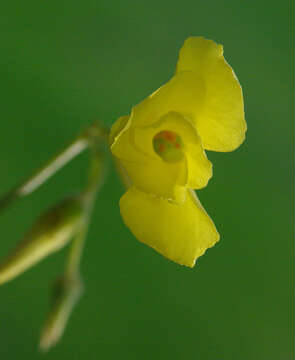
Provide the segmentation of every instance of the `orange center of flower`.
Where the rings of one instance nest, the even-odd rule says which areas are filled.
[[[164,130],[155,135],[153,139],[153,147],[155,151],[164,161],[169,162],[175,162],[180,161],[183,157],[183,144],[180,136],[172,131]]]

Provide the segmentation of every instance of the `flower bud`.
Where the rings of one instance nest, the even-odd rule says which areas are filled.
[[[79,197],[70,197],[52,208],[39,218],[32,228],[19,245],[15,249],[4,261],[0,266],[0,284],[9,281],[29,268],[50,254],[58,250],[67,244],[67,243],[75,233],[81,224],[83,219],[83,204]]]

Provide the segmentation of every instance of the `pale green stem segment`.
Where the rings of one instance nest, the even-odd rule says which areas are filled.
[[[0,210],[4,209],[18,199],[31,193],[47,181],[52,176],[73,159],[98,140],[101,141],[107,142],[107,131],[101,127],[97,122],[86,129],[86,130],[57,154],[38,169],[31,175],[2,197],[0,199]]]
[[[28,195],[34,191],[44,183],[53,175],[59,170],[63,167],[74,158],[86,149],[89,145],[87,139],[84,137],[78,137],[61,151],[30,176],[5,195],[0,199],[0,209],[2,210],[9,205],[15,200],[21,197]]]
[[[83,285],[79,278],[72,280],[62,278],[57,281],[54,288],[54,292],[50,311],[47,318],[42,330],[40,340],[40,349],[44,352],[48,351],[51,347],[55,345],[63,335],[66,325],[74,307],[80,298],[82,294],[83,290]]]
[[[92,211],[94,203],[95,203],[96,195],[104,180],[106,172],[106,165],[101,156],[100,152],[96,148],[92,148],[92,156],[90,169],[88,178],[88,182],[85,190],[83,195],[85,202],[85,207],[84,220],[80,229],[77,233],[72,245],[69,256],[66,268],[66,274],[70,277],[74,276],[79,273],[79,267],[84,245],[85,239],[87,234]]]
[[[66,326],[69,317],[75,305],[78,301],[82,293],[83,286],[80,274],[80,264],[84,246],[89,226],[91,215],[96,197],[97,193],[104,181],[106,170],[106,162],[98,148],[98,144],[94,142],[92,145],[91,163],[88,175],[88,182],[82,196],[85,208],[83,221],[72,242],[67,263],[66,264],[65,271],[59,286],[60,290],[59,294],[55,297],[42,331],[40,341],[40,350],[46,351],[56,344],[62,336]],[[88,129],[92,132],[96,129]],[[95,131],[94,134],[98,135]]]
[[[85,189],[82,193],[80,198],[82,202],[83,210],[82,219],[79,226],[75,231],[64,273],[61,279],[58,283],[58,290],[55,294],[50,310],[41,335],[40,343],[40,347],[43,351],[47,351],[51,347],[59,340],[63,333],[68,319],[74,306],[80,297],[83,287],[80,275],[80,264],[85,241],[88,230],[90,219],[97,193],[104,181],[106,172],[106,162],[102,152],[101,144],[108,144],[108,133],[97,122],[87,128],[82,134],[69,144],[43,166],[0,199],[0,209],[1,211],[16,200],[33,192],[59,170],[63,167],[87,148],[91,148],[91,163],[88,175],[88,180]],[[33,234],[37,240],[24,247],[18,258],[8,259],[10,267],[3,265],[6,272],[6,280],[16,276],[24,269],[44,257],[40,251],[40,237],[37,231],[37,235]],[[51,253],[52,249],[47,249],[49,245],[55,250],[55,242],[47,242],[45,240],[41,250],[47,254]],[[68,239],[70,236],[63,236]],[[24,251],[30,252],[27,255]],[[33,257],[31,252],[33,250]]]

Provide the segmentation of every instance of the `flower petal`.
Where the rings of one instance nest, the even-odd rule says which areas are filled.
[[[148,156],[156,156],[159,160],[159,156],[155,152],[153,148],[152,140],[156,134],[165,131],[173,132],[181,138],[183,145],[183,151],[186,157],[187,167],[187,178],[185,183],[176,182],[180,185],[185,185],[191,188],[198,189],[205,187],[212,176],[212,164],[207,158],[202,145],[201,140],[196,129],[191,122],[180,114],[175,112],[169,112],[163,116],[156,122],[153,125],[142,128],[136,128],[134,131],[134,142],[140,151],[145,151]],[[161,159],[162,167],[166,166],[165,162]],[[159,175],[163,173],[163,176],[165,176],[162,171]]]
[[[184,201],[185,196],[183,191],[180,187],[187,186],[191,188],[198,189],[205,187],[212,175],[212,164],[207,158],[202,146],[200,138],[195,128],[192,123],[181,115],[175,112],[170,112],[163,116],[156,122],[149,126],[139,128],[137,127],[133,128],[132,118],[128,124],[114,140],[111,148],[114,155],[119,158],[134,185],[142,191],[155,195],[161,198],[168,199],[178,202]],[[180,136],[183,144],[183,151],[185,158],[174,163],[165,162],[155,151],[153,147],[153,137],[162,131],[168,131],[173,132]]]
[[[228,65],[223,56],[223,47],[210,40],[199,37],[190,37],[185,42],[180,51],[176,74],[180,74],[183,72],[193,71],[204,83],[206,93],[202,111],[199,115],[196,124],[197,128],[202,140],[205,149],[217,151],[231,151],[235,149],[244,141],[246,128],[246,123],[244,117],[244,110],[242,90],[238,80],[231,67]]]
[[[204,90],[204,85],[201,78],[191,71],[187,72],[182,72],[174,76],[171,80],[156,91],[133,108],[131,113],[132,123],[136,126],[145,126],[150,125],[157,121],[160,117],[169,112],[172,111],[179,113],[188,118],[196,117],[202,109],[205,95]]]
[[[200,189],[205,187],[212,176],[212,164],[207,158],[203,148],[194,144],[187,144],[186,146],[187,176],[187,181],[186,186],[193,189]]]
[[[157,197],[171,200],[181,204],[185,198],[185,191],[183,187],[185,184],[187,177],[187,168],[185,160],[175,163],[166,163],[160,159],[154,159],[146,163],[134,163],[123,160],[121,162],[133,184],[142,191]]]
[[[120,201],[120,210],[125,223],[140,241],[150,246],[166,257],[180,264],[193,267],[197,258],[205,253],[207,248],[212,247],[219,239],[219,235],[212,221],[203,208],[195,195],[192,191],[187,191],[186,201],[181,205],[177,205],[141,192],[132,186],[123,196]]]
[[[120,160],[121,164],[126,171],[132,183],[133,183],[141,190],[159,197],[183,203],[185,194],[182,187],[186,183],[187,175],[187,167],[184,159],[176,163],[166,163],[153,152],[152,154],[148,154],[140,149],[134,142],[134,130],[131,126],[131,120],[130,118],[124,129],[115,137],[111,146],[111,150],[114,156]],[[152,143],[152,138],[148,140]]]
[[[133,131],[131,128],[131,121],[130,116],[122,129],[121,126],[122,122],[122,118],[119,118],[113,126],[111,130],[110,139],[111,147],[111,151],[114,156],[121,160],[125,160],[130,163],[134,163],[143,164],[147,163],[150,159],[146,154],[136,149],[133,138]]]
[[[117,119],[117,121],[112,125],[109,136],[109,143],[112,145],[115,140],[119,134],[123,131],[127,124],[129,119],[129,115],[127,116],[123,116]]]

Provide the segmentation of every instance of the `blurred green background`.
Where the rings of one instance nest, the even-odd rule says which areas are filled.
[[[123,224],[119,212],[118,202],[123,190],[113,169],[97,201],[82,265],[86,291],[75,311],[61,343],[46,355],[39,354],[37,348],[39,332],[48,307],[50,287],[54,278],[62,271],[66,250],[51,257],[10,283],[0,287],[0,359],[159,359],[246,360],[275,359],[289,360],[295,358],[294,257],[295,250],[294,233],[294,129],[294,71],[294,1],[213,1],[183,0],[179,2],[155,0],[21,1],[0,2],[0,63],[1,83],[0,164],[1,168],[0,193],[4,192],[37,167],[88,124],[97,118],[110,127],[117,117],[128,113],[131,107],[167,81],[174,72],[178,51],[187,36],[201,35],[223,44],[226,58],[234,69],[243,87],[248,128],[247,141],[234,153],[208,153],[214,165],[214,176],[207,188],[199,192],[202,203],[212,217],[221,235],[221,241],[201,258],[194,269],[187,269],[169,261],[136,240]],[[29,227],[37,215],[64,195],[73,192],[83,184],[87,154],[81,156],[34,194],[11,207],[0,218],[0,256],[5,256]]]

